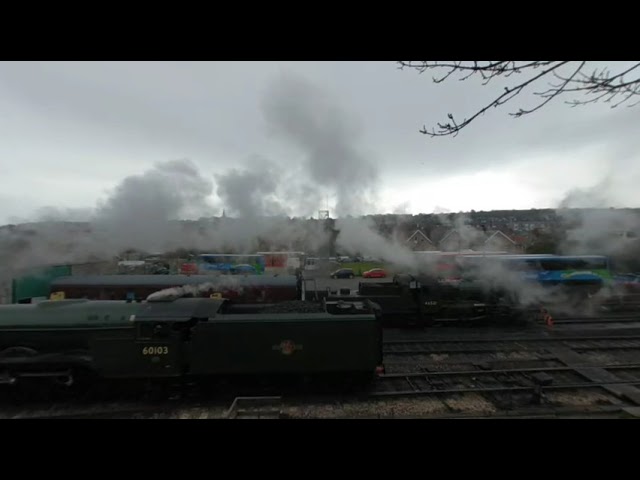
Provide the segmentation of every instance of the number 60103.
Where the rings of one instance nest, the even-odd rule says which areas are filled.
[[[163,355],[168,354],[169,351],[167,346],[147,346],[142,349],[142,354],[145,355]]]

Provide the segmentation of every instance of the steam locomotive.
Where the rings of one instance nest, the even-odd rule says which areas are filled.
[[[315,305],[315,313],[310,313],[309,305],[285,302],[274,306],[254,305],[248,309],[221,299],[185,298],[174,300],[136,302],[75,299],[0,306],[0,385],[18,385],[35,380],[60,387],[70,387],[79,379],[196,379],[235,376],[254,376],[332,377],[362,381],[371,380],[382,367],[382,328],[379,308],[370,302],[327,302]]]
[[[423,327],[433,325],[436,320],[460,320],[475,321],[490,318],[495,321],[504,321],[511,322],[524,319],[530,310],[522,305],[507,291],[496,288],[489,288],[482,282],[469,282],[443,283],[430,276],[416,276],[408,274],[395,275],[392,282],[368,283],[360,283],[356,295],[329,294],[325,298],[330,301],[365,300],[372,301],[379,305],[383,313],[385,326],[396,327],[410,326]]]
[[[637,309],[638,303],[628,292],[628,282],[621,284],[612,275],[608,258],[603,256],[515,255],[462,255],[445,257],[442,261],[447,265],[431,266],[432,274],[413,275],[407,274],[396,275],[392,282],[371,283],[361,282],[356,296],[331,293],[326,297],[332,300],[351,298],[368,299],[380,305],[384,313],[386,326],[396,324],[423,326],[433,324],[435,320],[477,320],[490,319],[494,321],[518,322],[537,316],[550,309],[575,313],[592,313],[600,309]]]

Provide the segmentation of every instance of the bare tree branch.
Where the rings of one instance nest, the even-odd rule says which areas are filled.
[[[527,110],[521,109],[517,112],[511,114],[512,116],[519,117],[523,115],[529,114],[541,108],[561,93],[572,80],[578,75],[580,71],[584,66],[586,62],[583,61],[574,72],[571,76],[566,79],[563,83],[557,86],[553,86],[552,88],[547,90],[546,92],[536,93],[536,95],[546,98],[543,102],[539,104],[535,107]]]
[[[589,74],[584,72],[587,62],[553,61],[542,61],[520,62],[515,61],[463,62],[441,62],[421,61],[419,62],[398,62],[400,69],[412,69],[422,73],[428,70],[445,70],[444,75],[431,77],[435,83],[442,83],[456,74],[460,74],[459,82],[475,76],[480,77],[483,85],[487,85],[496,77],[513,78],[524,73],[531,74],[523,80],[509,87],[505,87],[505,91],[491,102],[461,122],[456,122],[452,113],[447,114],[449,122],[437,124],[438,130],[423,127],[419,132],[433,137],[455,135],[478,117],[484,114],[488,109],[501,106],[510,101],[528,87],[547,76],[560,81],[556,83],[549,82],[546,89],[532,94],[542,99],[536,106],[526,109],[521,108],[510,115],[516,118],[532,113],[542,108],[552,100],[564,94],[578,94],[585,97],[564,102],[573,107],[599,102],[612,103],[613,109],[637,96],[639,100],[627,106],[631,107],[640,104],[640,73],[635,72],[637,76],[625,80],[626,76],[640,68],[640,61],[613,76],[608,68],[595,69]],[[577,64],[568,76],[561,75],[557,70],[570,64]]]

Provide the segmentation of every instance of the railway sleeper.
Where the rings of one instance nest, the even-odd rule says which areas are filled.
[[[548,386],[552,384],[554,380],[551,376],[544,372],[538,372],[530,375],[531,378],[537,385],[542,386]]]

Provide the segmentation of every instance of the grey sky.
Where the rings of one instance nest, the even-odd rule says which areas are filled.
[[[569,191],[606,185],[605,201],[612,206],[640,206],[640,195],[635,187],[639,179],[640,107],[611,109],[605,104],[572,109],[559,101],[528,117],[513,119],[506,114],[532,102],[531,96],[487,113],[454,138],[431,139],[417,132],[423,124],[432,125],[452,112],[463,118],[492,99],[502,86],[484,87],[474,80],[433,85],[431,75],[399,70],[393,62],[6,62],[0,63],[0,223],[35,217],[38,208],[50,206],[75,212],[119,202],[108,198],[128,175],[154,178],[155,164],[188,158],[198,171],[192,174],[198,185],[212,181],[211,195],[203,200],[199,190],[197,214],[218,215],[223,207],[240,212],[308,214],[326,206],[344,213],[409,211],[413,213],[443,210],[556,207]],[[241,198],[235,188],[251,190],[253,197]]]

